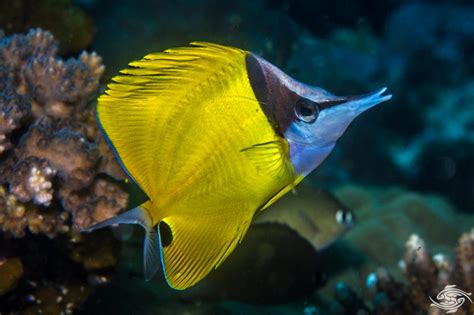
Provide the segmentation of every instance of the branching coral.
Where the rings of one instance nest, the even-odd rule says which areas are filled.
[[[467,233],[463,234],[459,240],[456,250],[456,263],[455,268],[447,256],[439,254],[432,256],[429,252],[423,240],[416,235],[412,235],[406,244],[406,254],[401,264],[409,283],[398,282],[383,268],[378,269],[376,273],[369,275],[368,284],[375,294],[374,304],[375,308],[375,314],[385,315],[398,314],[440,314],[438,309],[431,305],[430,297],[434,300],[439,297],[439,293],[450,285],[455,285],[460,289],[468,293],[474,292],[474,229]],[[459,309],[456,314],[472,314],[474,306],[469,300],[465,300],[464,306],[459,305]]]
[[[29,96],[33,105],[33,111],[36,117],[46,115],[53,118],[67,118],[76,115],[83,115],[87,113],[85,109],[92,97],[98,91],[99,81],[105,69],[99,56],[95,53],[89,53],[83,52],[78,59],[71,58],[65,61],[56,56],[59,48],[58,44],[50,33],[36,28],[25,35],[15,35],[3,39],[0,43],[0,64],[4,65],[4,72],[10,76],[10,81],[18,80],[15,90],[20,90]]]
[[[52,238],[59,233],[64,233],[69,231],[69,225],[67,224],[69,216],[67,212],[60,212],[52,211],[49,209],[39,209],[39,207],[30,204],[26,205],[19,202],[15,195],[7,193],[4,188],[0,185],[0,225],[3,231],[7,231],[15,237],[21,237],[25,236],[25,230],[27,229],[34,234],[42,233]]]
[[[465,289],[474,294],[474,228],[468,233],[463,234],[459,240],[458,245],[456,249],[456,263],[457,273],[456,273],[459,285],[462,285]],[[473,313],[474,311],[474,304],[470,304],[470,312]]]
[[[33,26],[50,30],[62,43],[60,53],[73,53],[81,50],[90,45],[94,37],[95,30],[94,23],[84,10],[75,4],[76,1],[68,0],[37,0],[33,1],[27,0],[15,0],[14,2],[8,1],[4,1],[0,2],[0,24],[4,27],[7,34],[22,32]]]
[[[26,117],[30,116],[31,108],[31,104],[28,97],[18,93],[12,87],[14,81],[8,76],[10,75],[7,71],[5,67],[0,66],[0,155],[7,150],[11,148],[12,145],[9,139],[10,133],[21,126]]]
[[[67,188],[60,189],[59,195],[61,196],[63,207],[73,214],[74,218],[74,224],[79,228],[86,227],[95,222],[99,222],[109,218],[115,215],[118,209],[122,209],[126,207],[128,199],[127,194],[122,191],[118,186],[108,181],[101,179],[99,179],[94,181],[87,191],[74,191]]]
[[[77,229],[110,217],[126,207],[128,197],[110,177],[99,175],[104,173],[116,179],[122,179],[123,175],[96,127],[90,102],[97,93],[100,79],[104,71],[101,59],[97,54],[84,52],[76,59],[64,60],[57,56],[58,44],[49,32],[36,29],[24,35],[14,35],[0,40],[0,149],[0,182],[5,206],[0,207],[1,229],[18,237],[24,235],[25,229],[53,237],[58,232],[69,230],[68,218],[72,218],[72,223]],[[44,225],[50,221],[59,228],[48,228]]]

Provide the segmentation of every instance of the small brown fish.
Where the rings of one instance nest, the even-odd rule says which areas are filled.
[[[271,210],[263,212],[256,218],[254,224],[269,223],[278,223],[287,225],[305,239],[313,246],[315,250],[319,251],[325,248],[340,237],[352,227],[355,221],[355,217],[351,210],[341,203],[328,192],[301,184],[296,189],[294,193],[290,193],[286,195],[278,202],[271,206]]]
[[[303,183],[297,187],[296,194],[289,193],[259,216],[250,227],[247,237],[247,241],[237,248],[220,268],[212,271],[209,276],[195,287],[182,293],[181,297],[186,300],[201,299],[231,299],[254,304],[287,303],[306,296],[324,284],[323,268],[319,251],[327,247],[353,226],[354,222],[354,215],[347,207],[343,205],[328,192],[309,187]]]

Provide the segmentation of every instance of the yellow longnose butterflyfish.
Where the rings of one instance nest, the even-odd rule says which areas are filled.
[[[237,48],[202,42],[192,42],[189,47],[180,47],[146,55],[142,60],[132,62],[115,77],[98,101],[97,114],[99,125],[125,171],[147,196],[148,200],[136,208],[88,228],[92,230],[115,224],[139,224],[145,228],[144,261],[146,279],[151,279],[161,265],[168,285],[181,290],[191,287],[220,265],[243,239],[255,214],[269,206],[294,187],[329,155],[338,140],[353,119],[367,109],[389,99],[391,95],[383,95],[386,87],[367,95],[343,97],[334,95],[320,88],[303,84],[293,79],[276,67],[257,55]]]

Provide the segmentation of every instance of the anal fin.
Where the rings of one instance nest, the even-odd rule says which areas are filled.
[[[251,222],[253,211],[247,211],[248,217],[244,216],[242,211],[235,212],[223,210],[222,212],[217,211],[218,215],[210,217],[190,218],[184,216],[168,217],[164,218],[162,222],[166,223],[170,228],[173,236],[173,240],[169,245],[162,248],[163,262],[165,276],[169,285],[175,289],[182,290],[189,288],[205,277],[210,272],[221,264],[228,256],[242,239],[246,232]]]

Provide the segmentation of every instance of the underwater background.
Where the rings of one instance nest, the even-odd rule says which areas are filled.
[[[470,1],[379,1],[257,0],[253,1],[63,0],[0,0],[0,205],[0,314],[186,314],[443,314],[447,311],[429,305],[441,290],[448,284],[474,294],[474,56],[474,4]],[[328,159],[303,182],[316,206],[305,210],[317,213],[309,219],[317,228],[318,242],[304,231],[304,223],[255,222],[242,244],[214,274],[192,289],[181,292],[170,289],[161,275],[145,283],[142,268],[142,228],[126,226],[82,235],[77,230],[110,217],[143,201],[143,195],[128,183],[98,130],[94,117],[96,99],[116,72],[150,52],[183,45],[198,40],[238,47],[260,55],[300,81],[318,86],[340,95],[361,94],[386,85],[394,98],[362,115],[352,123]],[[474,305],[467,299],[455,314],[474,314]],[[342,229],[335,214],[342,209],[352,217]],[[298,200],[287,203],[289,217],[297,214]]]

